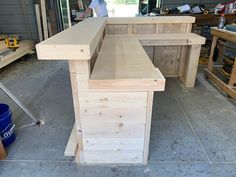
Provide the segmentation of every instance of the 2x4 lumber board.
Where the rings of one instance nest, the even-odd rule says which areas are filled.
[[[2,68],[7,65],[13,62],[21,57],[25,55],[31,51],[35,49],[35,45],[33,41],[30,41],[26,40],[21,42],[20,43],[18,50],[17,48],[15,52],[11,53],[6,56],[2,58],[1,57],[0,64],[0,68]]]
[[[120,123],[121,121],[126,123],[129,122],[134,122],[145,123],[145,116],[146,110],[144,107],[136,108],[130,107],[132,108],[118,108],[120,107],[114,108],[100,108],[94,107],[96,108],[82,107],[84,108],[80,108],[81,112],[80,114],[83,122],[94,122],[98,121],[107,122],[113,122]],[[132,103],[135,104],[137,103]]]
[[[47,21],[46,7],[45,0],[40,0],[41,4],[41,11],[42,15],[43,29],[44,39],[48,39],[49,35],[48,37],[48,27],[47,24],[48,26]]]
[[[185,63],[187,59],[186,59],[188,55],[187,50],[188,52],[188,46],[182,46],[180,50],[180,60],[178,74],[179,77],[183,77],[185,69]]]
[[[236,99],[236,90],[232,88],[226,84],[216,76],[210,71],[207,69],[205,69],[206,75],[217,87],[226,93],[231,97],[234,99]]]
[[[82,155],[80,160],[83,164],[83,162],[87,164],[95,164],[100,163],[98,164],[105,163],[115,163],[113,164],[121,163],[119,164],[126,163],[142,163],[142,159],[143,151],[85,151],[81,152]]]
[[[79,152],[83,150],[82,133],[81,122],[80,118],[79,103],[79,97],[78,86],[77,82],[76,75],[75,73],[70,73],[71,84],[73,100],[74,109],[75,119],[76,131],[78,147],[77,150],[77,154],[79,154]]]
[[[230,79],[228,85],[231,86],[235,86],[236,82],[236,56],[234,62],[234,63],[231,73]]]
[[[215,48],[217,43],[218,37],[217,36],[213,36],[211,47],[210,56],[209,55],[208,66],[208,70],[212,72],[213,70],[214,63],[213,58]]]
[[[149,148],[150,137],[151,127],[152,111],[153,103],[153,98],[154,92],[148,92],[147,97],[147,104],[146,121],[145,132],[144,145],[143,162],[145,164],[147,164],[148,160]]]
[[[107,91],[111,90],[114,91],[163,91],[165,86],[165,79],[159,70],[157,70],[152,63],[141,45],[137,39],[132,37],[111,35],[106,35],[99,54],[93,70],[90,76],[89,83],[89,90],[92,91],[100,90]]]
[[[133,108],[137,109],[146,108],[146,103],[147,93],[145,92],[117,92],[109,91],[107,92],[80,92],[79,96],[80,108],[105,108],[109,109],[114,108],[121,108],[119,109],[126,108]]]
[[[0,160],[4,160],[6,157],[7,156],[3,145],[1,141],[1,138],[0,140]]]
[[[35,11],[36,15],[37,27],[39,38],[40,41],[43,41],[43,36],[41,23],[40,12],[39,5],[37,4],[35,4]]]
[[[111,18],[107,18],[107,24],[157,24],[162,23],[166,24],[171,23],[194,23],[195,21],[195,17],[187,16],[163,16],[161,17],[127,17]]]
[[[87,74],[89,77],[90,73],[90,61],[86,60],[69,60],[69,67],[70,73],[81,74]]]
[[[92,151],[96,150],[97,151],[135,151],[139,150],[142,151],[143,149],[144,143],[144,139],[142,138],[106,138],[102,137],[100,138],[84,138],[83,140],[84,146],[84,150],[87,151]]]
[[[218,29],[217,27],[213,27],[212,29],[211,27],[211,34],[214,36],[225,39],[225,40],[230,41],[236,43],[236,33],[234,32],[229,31],[225,29]]]
[[[71,132],[66,148],[64,152],[64,156],[75,156],[76,154],[78,145],[77,140],[76,130],[76,126],[74,123],[74,125]]]
[[[102,138],[100,137],[109,138],[144,138],[145,124],[146,123],[137,123],[133,122],[125,123],[119,122],[121,123],[111,122],[106,122],[108,123],[100,122],[96,122],[92,123],[82,122],[83,139],[84,138]]]
[[[60,33],[59,33],[48,39],[36,45],[38,59],[45,60],[90,60],[94,53],[100,40],[102,35],[105,28],[106,22],[105,18],[89,18]]]
[[[184,34],[176,33],[167,34],[163,33],[164,34],[149,34],[143,35],[145,34],[139,35],[140,34],[134,35],[140,42],[143,46],[162,46],[169,45],[167,46],[184,45],[188,45],[205,44],[206,39],[205,38],[193,33]]]

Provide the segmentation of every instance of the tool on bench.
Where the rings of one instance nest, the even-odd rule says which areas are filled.
[[[42,121],[38,119],[37,118],[32,112],[28,109],[14,96],[2,83],[1,81],[0,84],[0,89],[8,95],[21,109],[31,118],[35,125],[40,126],[43,124],[43,121]]]
[[[20,36],[16,34],[12,34],[10,35],[0,35],[0,41],[4,41],[7,47],[11,49],[15,49],[19,48],[20,38]]]

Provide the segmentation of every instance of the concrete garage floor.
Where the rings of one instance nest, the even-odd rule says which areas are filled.
[[[10,105],[14,115],[14,121],[16,125],[17,140],[7,149],[8,153],[8,159],[0,162],[0,177],[7,177],[78,177],[160,177],[232,177],[236,176],[236,115],[235,102],[231,102],[228,98],[219,93],[214,87],[205,80],[202,74],[198,75],[195,88],[189,89],[184,88],[177,79],[168,79],[165,92],[155,94],[152,122],[150,149],[149,165],[115,165],[79,166],[73,162],[73,158],[63,156],[64,150],[74,122],[73,107],[67,62],[45,61],[40,62],[34,59],[34,55],[14,63],[0,72],[0,80],[26,105],[37,115],[40,115],[45,122],[44,126],[40,128],[32,126],[30,121],[24,113],[5,95],[0,90],[0,101]]]

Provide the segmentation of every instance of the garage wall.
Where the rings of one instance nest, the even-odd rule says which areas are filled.
[[[38,41],[38,36],[36,20],[34,8],[34,0],[0,0],[0,34],[20,34],[23,39],[30,39],[36,41]]]
[[[216,0],[218,1],[212,0],[162,0],[163,7],[172,8],[176,8],[174,7],[180,6],[185,4],[189,4],[192,5],[202,3],[200,4],[205,4],[206,8],[211,8],[215,6],[216,4],[224,2],[228,2],[231,0]]]

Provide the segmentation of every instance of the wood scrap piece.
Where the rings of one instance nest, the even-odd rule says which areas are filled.
[[[1,141],[1,138],[0,141],[0,160],[1,160],[5,159],[7,155],[6,154],[4,147]]]

